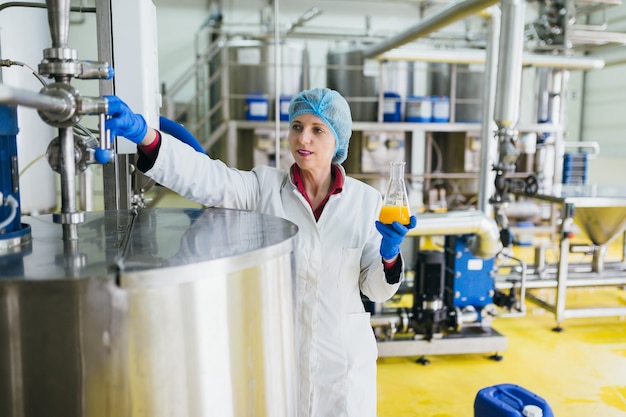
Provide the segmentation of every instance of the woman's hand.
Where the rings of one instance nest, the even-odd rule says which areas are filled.
[[[417,221],[416,216],[411,216],[409,225],[404,225],[396,221],[391,224],[386,224],[376,221],[376,228],[382,234],[382,239],[380,249],[380,253],[383,259],[387,261],[392,261],[400,252],[400,246],[404,238],[410,229],[415,228]]]
[[[141,144],[148,132],[148,127],[146,122],[142,115],[134,113],[127,104],[116,96],[104,96],[107,100],[107,114],[112,118],[105,120],[105,129],[110,130],[112,136],[122,136],[137,144]]]

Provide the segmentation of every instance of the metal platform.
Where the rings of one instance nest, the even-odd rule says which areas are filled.
[[[455,334],[442,336],[441,338],[433,338],[432,340],[396,339],[381,341],[377,342],[379,357],[421,356],[430,355],[465,354],[480,353],[496,353],[504,351],[507,347],[507,338],[492,328],[467,327]]]
[[[551,203],[560,208],[560,224],[558,230],[558,262],[554,265],[545,264],[545,257],[536,255],[535,264],[528,275],[526,282],[527,288],[556,288],[555,302],[551,302],[534,294],[526,294],[529,299],[554,314],[557,322],[556,330],[560,330],[562,321],[568,318],[614,316],[626,315],[626,309],[623,305],[599,306],[588,308],[566,308],[566,293],[568,288],[579,287],[611,286],[620,287],[626,286],[626,240],[622,249],[622,259],[618,262],[605,262],[606,247],[615,237],[626,230],[626,186],[618,185],[560,185],[549,195],[534,195],[535,199]],[[587,265],[572,263],[569,256],[571,252],[581,252],[570,242],[574,236],[574,223],[591,242],[582,249],[590,252],[592,259]]]

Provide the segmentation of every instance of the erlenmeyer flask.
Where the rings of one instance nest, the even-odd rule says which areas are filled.
[[[382,223],[389,224],[393,223],[393,221],[397,221],[405,225],[409,224],[411,215],[408,200],[408,196],[405,185],[404,176],[404,172],[405,162],[390,162],[391,169],[390,174],[390,178],[380,214],[379,219]]]

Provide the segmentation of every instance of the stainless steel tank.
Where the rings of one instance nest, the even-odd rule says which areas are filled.
[[[0,255],[0,415],[4,417],[231,416],[295,416],[295,359],[293,319],[293,249],[297,226],[285,220],[249,212],[221,209],[158,209],[133,212],[86,212],[86,221],[79,226],[79,241],[63,241],[61,228],[48,215],[23,219],[32,226],[33,243],[18,253]]]
[[[350,105],[353,121],[377,121],[377,112],[380,77],[381,68],[373,68],[369,69],[365,61],[363,47],[357,46],[346,47],[329,50],[327,54],[327,87],[339,91],[346,99]],[[413,67],[407,61],[389,61],[384,64],[382,77],[383,83],[383,92],[397,93],[401,98],[401,112],[403,112],[404,102],[412,92]]]
[[[364,70],[364,56],[362,48],[354,47],[348,47],[328,51],[327,58],[327,87],[336,90],[344,96],[348,102],[350,106],[353,121],[375,121],[377,117],[377,98],[376,77],[365,73]]]
[[[227,42],[225,47],[228,52],[228,70],[231,119],[240,120],[246,120],[246,109],[247,101],[246,96],[250,94],[263,95],[268,99],[268,119],[274,119],[274,100],[276,92],[275,71],[275,55],[276,43],[271,41],[251,40],[232,40]],[[280,93],[287,96],[295,94],[307,87],[308,73],[308,52],[302,45],[282,42],[280,48],[281,75],[280,80]]]
[[[454,64],[431,63],[429,65],[427,85],[429,86],[428,95],[446,96],[451,97],[452,77],[456,77],[454,95],[455,99],[454,114],[454,121],[461,123],[480,123],[482,119],[482,93],[484,81],[484,67],[475,65],[463,64]]]

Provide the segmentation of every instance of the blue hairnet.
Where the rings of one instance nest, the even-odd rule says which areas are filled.
[[[350,108],[347,102],[337,91],[326,88],[317,88],[302,91],[292,97],[288,110],[290,126],[295,117],[304,113],[309,113],[318,117],[328,126],[335,136],[336,140],[336,147],[334,156],[332,161],[338,164],[344,162],[347,156],[349,140],[352,132],[351,129],[352,121]]]

